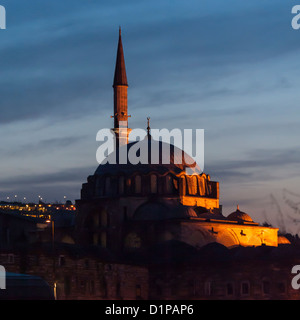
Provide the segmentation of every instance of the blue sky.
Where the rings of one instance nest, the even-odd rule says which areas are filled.
[[[37,0],[0,0],[7,10],[7,30],[0,30],[0,155],[0,199],[16,196],[36,201],[39,194],[47,201],[62,201],[65,195],[72,200],[80,198],[81,184],[96,170],[97,131],[112,126],[113,94],[112,85],[118,36],[118,26],[122,25],[122,35],[129,86],[129,98],[130,128],[146,128],[146,117],[151,116],[151,126],[157,128],[200,128],[205,130],[205,172],[209,173],[212,179],[220,182],[220,199],[226,215],[233,211],[237,204],[259,222],[267,220],[275,226],[290,228],[297,224],[300,193],[300,140],[299,81],[300,65],[300,31],[291,28],[291,9],[298,1],[275,0],[245,1],[236,0],[160,1]]]

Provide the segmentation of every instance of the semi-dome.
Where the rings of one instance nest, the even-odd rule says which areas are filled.
[[[239,207],[237,207],[237,210],[231,213],[227,218],[229,220],[241,222],[253,222],[252,218],[246,213],[239,210]]]
[[[176,175],[188,170],[188,174],[190,175],[194,173],[201,174],[202,171],[194,159],[181,149],[173,145],[147,137],[140,141],[135,141],[119,148],[115,151],[108,155],[108,157],[100,164],[95,172],[95,175],[101,175],[108,174],[112,175],[121,173],[126,174],[131,174],[137,172],[146,174],[154,171],[161,174],[169,173],[173,173]]]

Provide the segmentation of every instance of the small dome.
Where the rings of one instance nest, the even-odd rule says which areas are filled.
[[[185,218],[198,217],[197,213],[195,211],[192,207],[180,204],[170,210],[171,212],[172,217],[177,218]]]
[[[237,210],[231,213],[227,218],[229,220],[231,220],[241,222],[253,222],[252,218],[246,213],[239,210],[239,207],[237,207]]]

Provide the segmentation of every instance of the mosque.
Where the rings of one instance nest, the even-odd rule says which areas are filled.
[[[160,158],[157,164],[134,164],[110,163],[100,164],[93,175],[90,175],[82,186],[81,197],[76,203],[78,212],[76,219],[76,242],[85,245],[95,245],[109,250],[116,253],[131,252],[152,247],[167,242],[174,241],[186,244],[195,248],[200,248],[212,243],[218,243],[228,248],[269,246],[277,247],[279,242],[277,228],[263,226],[253,220],[249,215],[238,208],[226,217],[222,213],[222,207],[219,203],[219,182],[211,180],[210,175],[204,172],[200,173],[187,174],[187,168],[194,170],[192,165],[186,163],[180,164],[175,161],[177,152],[184,154],[185,160],[190,156],[170,143],[170,163],[166,164]],[[127,91],[128,87],[121,33],[120,29],[113,85],[114,99],[114,107],[113,112],[114,126],[112,130],[115,134],[116,142],[115,154],[117,159],[121,148],[130,148],[137,142],[129,142]],[[151,154],[151,145],[156,144],[161,150],[165,142],[154,140],[148,123],[148,133],[143,142]]]

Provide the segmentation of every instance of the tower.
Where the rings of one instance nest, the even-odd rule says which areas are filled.
[[[116,148],[128,144],[128,139],[131,129],[128,128],[128,117],[130,117],[128,114],[128,105],[127,92],[128,86],[126,72],[124,55],[122,43],[121,32],[121,28],[119,28],[119,37],[115,69],[113,85],[114,95],[114,115],[112,116],[114,119],[114,128],[111,130],[115,133],[116,141]]]

